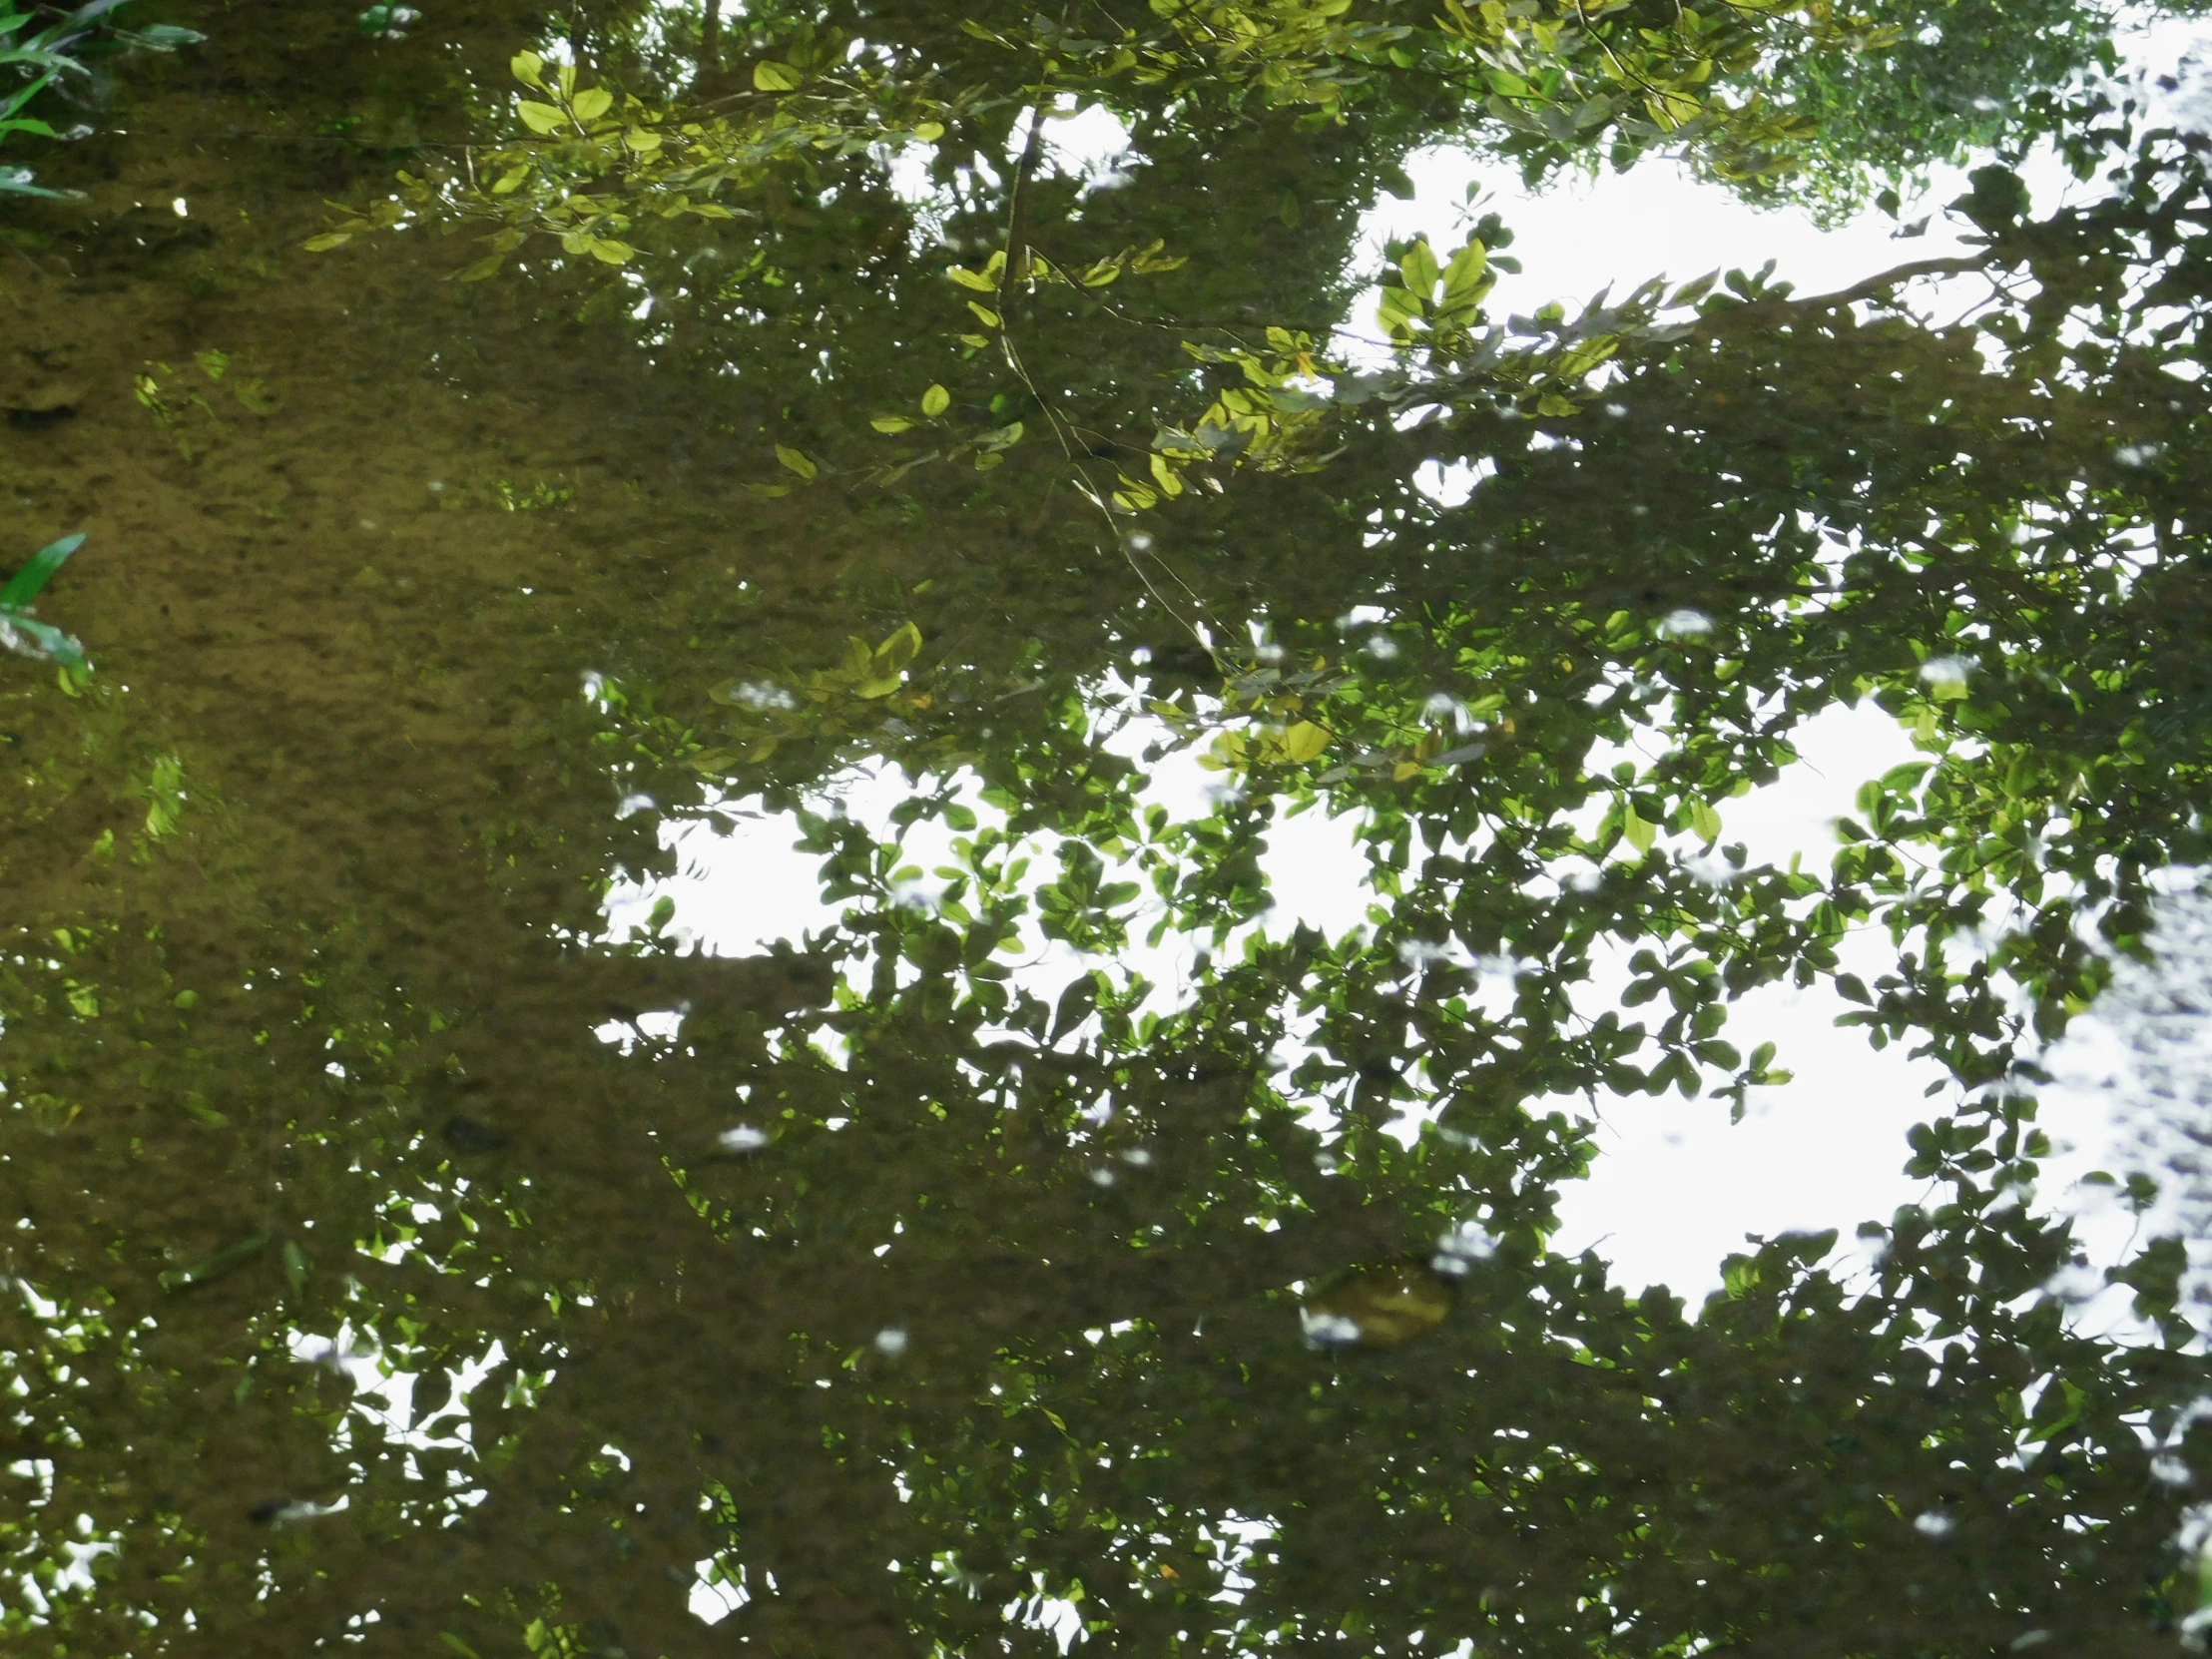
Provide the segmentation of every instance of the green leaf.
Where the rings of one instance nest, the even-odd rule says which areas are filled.
[[[533,51],[522,51],[510,60],[510,68],[515,77],[525,84],[542,89],[544,84],[541,77],[545,59]]]
[[[895,672],[902,669],[916,657],[922,645],[922,637],[915,623],[908,622],[896,630],[877,646],[871,656],[871,666],[879,672]]]
[[[158,1276],[158,1282],[164,1289],[179,1290],[205,1284],[227,1273],[257,1254],[271,1242],[272,1234],[264,1231],[227,1247],[185,1269],[167,1271]]]
[[[612,108],[614,100],[612,93],[603,87],[594,87],[578,92],[571,102],[571,111],[579,122],[589,123],[598,120]]]
[[[885,415],[871,418],[870,424],[875,430],[888,434],[894,434],[911,429],[916,423],[910,418],[899,415]]]
[[[1440,274],[1431,248],[1424,237],[1417,240],[1397,264],[1407,288],[1422,299],[1428,298],[1433,292]]]
[[[636,251],[631,245],[612,239],[596,239],[589,250],[594,258],[611,265],[620,266],[636,256]]]
[[[82,546],[87,537],[83,532],[58,539],[36,552],[0,590],[0,609],[18,609],[30,603],[66,560]]]
[[[1472,306],[1494,284],[1488,274],[1487,249],[1478,241],[1471,241],[1454,253],[1442,274],[1443,291],[1442,300],[1446,309]]]
[[[1689,816],[1691,829],[1702,840],[1709,844],[1717,840],[1722,830],[1722,824],[1718,813],[1711,805],[1701,800],[1694,800],[1690,803]]]
[[[795,448],[777,444],[774,449],[778,460],[785,468],[803,478],[812,481],[818,476],[819,468],[816,462]]]
[[[799,70],[787,63],[775,60],[765,60],[756,65],[753,76],[754,86],[761,91],[782,93],[796,91],[802,86],[804,78]]]
[[[996,293],[998,284],[994,279],[985,275],[956,266],[947,269],[946,275],[957,283],[979,292]]]
[[[935,121],[924,121],[916,125],[912,130],[913,136],[926,142],[934,142],[942,137],[945,130],[942,124]]]
[[[1285,758],[1294,763],[1303,764],[1318,758],[1329,746],[1332,738],[1326,729],[1311,722],[1301,721],[1293,724],[1286,730],[1282,741]]]
[[[1622,812],[1622,830],[1624,837],[1639,855],[1648,854],[1656,839],[1657,826],[1639,816],[1632,804],[1623,803]]]
[[[924,415],[933,418],[944,413],[951,403],[950,394],[944,386],[932,383],[925,391],[920,400],[920,406]]]
[[[287,1239],[281,1248],[280,1257],[285,1278],[295,1295],[302,1292],[311,1274],[311,1264],[297,1243]]]
[[[551,135],[563,122],[563,114],[557,106],[529,100],[517,100],[517,113],[525,125],[538,134]]]

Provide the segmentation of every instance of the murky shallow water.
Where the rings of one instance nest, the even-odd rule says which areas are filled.
[[[1712,293],[1623,295],[1648,267],[1615,250],[1609,308],[1517,317],[1483,287],[1510,225],[1433,210],[1440,154],[1479,174],[1637,141],[1635,107],[1453,105],[1483,49],[1497,97],[1503,22],[1283,6],[1005,14],[584,8],[552,31],[537,15],[183,17],[206,41],[88,59],[78,140],[11,139],[62,200],[0,194],[0,476],[21,561],[82,531],[32,617],[84,641],[90,674],[7,658],[1,1042],[1,1631],[25,1653],[868,1653],[2153,1654],[2193,1638],[2203,1569],[2203,1014],[2205,182],[2189,89],[2097,78],[2045,20],[1916,22],[1923,105],[1817,52],[1766,90],[1827,115],[1818,139],[1714,106],[1689,165],[1725,179],[1777,147],[1809,158],[1778,227],[1874,213],[1851,158],[1934,166],[1964,196],[1893,204],[1916,274],[1809,300],[1738,275]],[[1606,38],[1662,78],[1706,50],[1664,30]],[[1430,245],[1374,247],[1412,165]],[[1591,74],[1581,28],[1512,45]]]

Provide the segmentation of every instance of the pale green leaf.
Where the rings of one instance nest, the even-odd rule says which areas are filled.
[[[920,406],[924,415],[933,418],[944,413],[951,403],[950,394],[944,386],[932,383],[925,391],[920,400]]]
[[[817,463],[796,448],[778,444],[774,447],[778,460],[787,469],[805,479],[812,480],[818,476],[819,469]]]
[[[770,92],[795,92],[803,83],[804,78],[798,70],[789,64],[775,60],[765,60],[755,66],[753,81],[758,90]]]

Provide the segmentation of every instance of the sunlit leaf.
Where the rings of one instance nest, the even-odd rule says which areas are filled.
[[[942,384],[931,384],[925,391],[920,400],[920,406],[924,415],[933,418],[944,413],[951,403],[950,394]]]
[[[613,107],[613,94],[604,87],[594,87],[577,92],[571,103],[571,109],[577,120],[586,123],[594,122],[605,114]]]
[[[1315,759],[1327,750],[1331,741],[1330,734],[1322,727],[1311,722],[1301,721],[1293,724],[1285,731],[1282,743],[1285,759],[1295,764],[1304,764]]]
[[[533,131],[542,135],[549,135],[562,125],[564,118],[562,111],[556,106],[529,100],[517,100],[517,112],[523,123]]]
[[[752,84],[759,90],[769,92],[789,92],[798,90],[805,79],[798,70],[789,64],[775,60],[765,60],[755,65]]]
[[[777,443],[775,450],[776,457],[784,467],[804,479],[813,480],[818,476],[819,469],[817,463],[798,449]]]

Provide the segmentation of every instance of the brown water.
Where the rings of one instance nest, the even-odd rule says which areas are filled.
[[[370,37],[348,12],[207,10],[202,45],[107,60],[89,138],[20,153],[78,202],[0,196],[0,466],[13,564],[64,533],[88,538],[37,604],[92,655],[89,677],[5,658],[0,1257],[0,1628],[9,1651],[58,1655],[1253,1652],[1867,1656],[2169,1652],[2195,1609],[2204,1374],[2181,1238],[2146,1230],[2114,1273],[2134,1311],[2106,1336],[2068,1320],[2066,1214],[2036,1194],[2035,1060],[2153,923],[2152,874],[2204,859],[2203,466],[2204,141],[2023,88],[2018,119],[2088,159],[2082,209],[1975,194],[2000,287],[1969,315],[1873,283],[1850,305],[1769,291],[1603,322],[1620,364],[1532,385],[1468,345],[1366,383],[1324,354],[1365,269],[1353,228],[1415,143],[1490,132],[1406,66],[1337,126],[1186,83],[1114,83],[1138,151],[1127,185],[1088,196],[1019,160],[1038,70],[925,6],[828,20],[944,71],[939,219],[889,189],[882,150],[816,151],[725,187],[737,220],[644,221],[627,276],[542,236],[489,281],[451,279],[483,250],[437,223],[301,250],[408,170],[444,178],[515,135],[509,57],[567,49],[653,107],[753,109],[755,60],[814,67],[782,10],[732,14],[703,81],[694,14],[581,7],[565,22],[487,4]],[[1927,1197],[1864,1228],[1874,1269],[1851,1278],[1822,1236],[1754,1243],[1702,1310],[1550,1250],[1558,1191],[1588,1168],[1594,1103],[1779,1086],[1790,1057],[1723,1023],[1743,993],[1833,983],[1878,1040],[1925,1047],[1949,1078],[1908,1147]],[[745,812],[820,856],[824,904],[809,935],[710,956],[664,925],[610,929],[608,891],[676,871],[661,831]],[[1798,720],[1868,698],[1908,723],[1929,769],[1874,783],[1832,871],[1731,862],[1713,812],[1788,768]],[[1277,382],[1286,467],[1192,463],[1178,497],[1101,507],[1240,375],[1183,348],[1295,356],[1266,326],[1308,331],[1340,424],[1302,436],[1320,378]],[[1312,802],[1374,854],[1372,921],[1344,938],[1260,925],[1278,816]],[[1071,268],[1153,243],[1191,263],[1077,296],[942,277],[1025,240]],[[1836,144],[1944,146],[1844,79]],[[1148,775],[1211,748],[1223,792],[1148,820]],[[725,905],[788,914],[784,874],[722,867]],[[1496,469],[1460,507],[1413,488],[1429,459]],[[1872,984],[1837,956],[1847,932],[1889,953]],[[887,479],[924,441],[966,452]],[[1627,999],[1590,1005],[1626,950]]]

